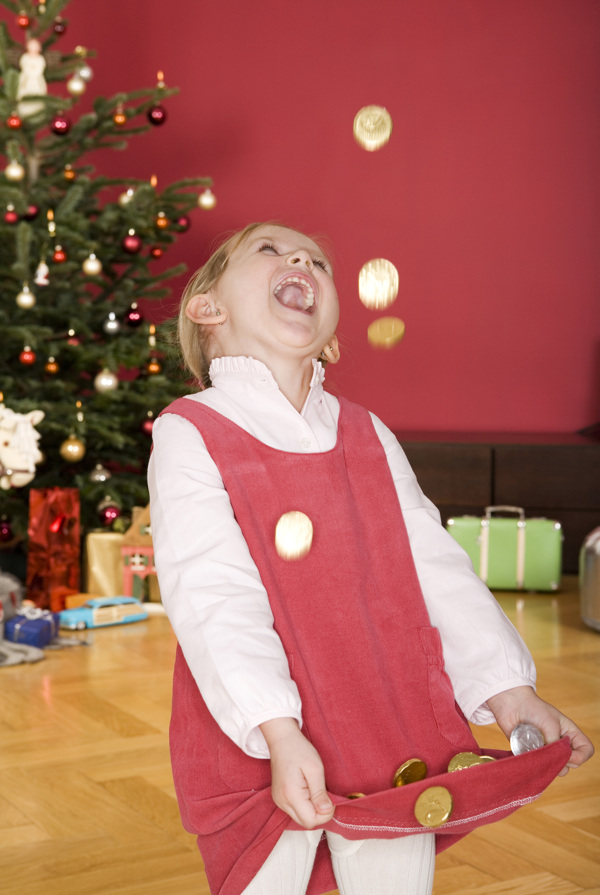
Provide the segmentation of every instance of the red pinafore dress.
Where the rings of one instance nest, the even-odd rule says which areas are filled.
[[[415,800],[427,787],[444,786],[451,794],[454,806],[449,820],[435,830],[438,852],[478,826],[499,819],[538,797],[567,761],[571,750],[566,739],[518,757],[506,752],[485,750],[499,760],[448,774],[448,761],[460,751],[482,752],[458,706],[446,673],[439,631],[431,625],[414,566],[404,521],[385,454],[367,410],[341,398],[337,443],[331,451],[311,454],[287,452],[268,447],[220,414],[190,399],[180,398],[163,411],[180,415],[197,427],[221,475],[240,526],[269,597],[276,627],[302,700],[303,732],[316,748],[324,763],[327,788],[336,807],[333,819],[323,827],[349,839],[390,838],[432,831],[415,818]],[[175,668],[170,741],[174,779],[184,827],[197,835],[212,895],[240,895],[256,874],[284,830],[301,829],[271,801],[269,761],[249,757],[223,733],[207,709],[179,648]],[[282,514],[296,509],[308,515],[314,528],[311,551],[297,562],[281,559],[275,548],[275,527]],[[307,892],[316,895],[337,888],[326,844],[321,842]],[[427,764],[427,779],[394,788],[392,779],[399,766],[414,757]],[[359,791],[366,797],[349,800],[346,795]]]

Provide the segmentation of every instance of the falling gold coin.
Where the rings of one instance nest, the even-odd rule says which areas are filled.
[[[452,797],[449,791],[445,787],[435,786],[427,789],[422,792],[416,801],[414,811],[415,816],[418,822],[424,826],[431,828],[436,828],[447,822],[452,813],[453,806]]]
[[[367,332],[368,341],[374,347],[388,349],[393,347],[403,338],[405,330],[404,322],[400,319],[395,317],[382,317],[372,322],[369,326]]]
[[[361,147],[368,151],[374,151],[380,149],[389,141],[392,130],[392,120],[390,115],[384,107],[371,105],[361,109],[355,117],[353,127],[354,137]]]
[[[354,793],[350,793],[346,795],[347,800],[348,799],[353,799],[364,798],[365,794],[363,793],[358,792]]]
[[[395,266],[388,260],[380,258],[365,263],[360,270],[358,287],[360,300],[367,308],[378,309],[386,308],[394,302],[398,294],[399,283],[398,272]]]
[[[275,535],[275,547],[280,557],[287,560],[297,560],[303,558],[311,549],[313,534],[313,526],[310,518],[300,511],[290,511],[281,516],[276,526]]]
[[[427,776],[427,767],[424,761],[417,758],[413,758],[403,763],[396,772],[393,779],[393,786],[396,787],[422,780]]]

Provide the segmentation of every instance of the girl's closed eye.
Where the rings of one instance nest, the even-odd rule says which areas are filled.
[[[266,242],[259,247],[259,252],[267,252],[275,254],[280,254],[272,243]],[[311,258],[312,262],[314,266],[318,267],[325,272],[328,272],[327,262],[322,259],[318,258]]]

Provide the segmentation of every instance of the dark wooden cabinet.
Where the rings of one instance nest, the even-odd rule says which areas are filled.
[[[490,505],[511,505],[524,507],[527,516],[543,516],[560,521],[564,530],[563,568],[566,573],[577,573],[579,551],[586,535],[600,524],[600,441],[574,435],[503,434],[499,435],[463,435],[452,433],[404,433],[397,434],[424,492],[439,507],[444,523],[452,516],[464,514],[481,515],[484,507]]]

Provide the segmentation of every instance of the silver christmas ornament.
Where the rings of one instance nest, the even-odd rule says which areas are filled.
[[[97,391],[101,393],[104,393],[115,390],[118,388],[119,381],[117,376],[107,368],[104,368],[94,379],[94,386]]]
[[[32,308],[36,303],[36,299],[34,293],[30,290],[28,285],[24,284],[21,292],[16,297],[16,302],[19,307],[27,310]]]
[[[121,325],[114,312],[110,312],[107,319],[103,324],[103,328],[104,332],[110,335],[116,334],[121,330]]]

